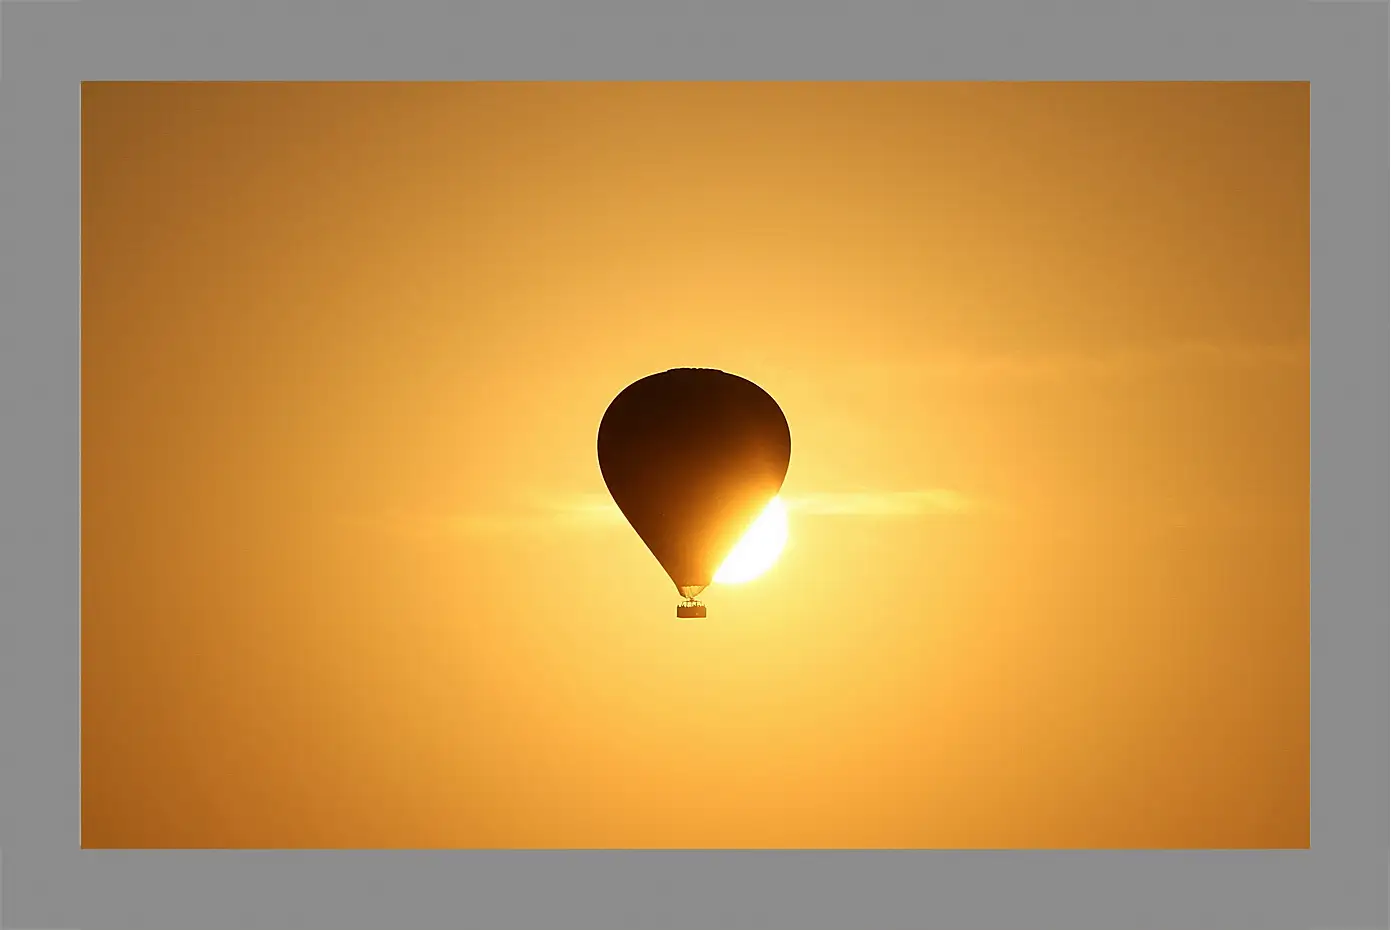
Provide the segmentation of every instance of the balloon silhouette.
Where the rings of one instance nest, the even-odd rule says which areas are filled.
[[[599,468],[614,501],[685,599],[677,608],[677,616],[705,617],[705,608],[694,598],[710,584],[722,561],[781,488],[790,462],[791,436],[785,416],[775,400],[755,383],[720,370],[681,368],[650,375],[629,385],[612,400],[600,423],[597,440]]]

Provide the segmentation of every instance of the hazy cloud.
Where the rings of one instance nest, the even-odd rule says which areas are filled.
[[[818,516],[890,517],[959,514],[979,509],[978,503],[961,493],[947,489],[885,490],[785,493],[780,496],[790,512]],[[554,518],[578,524],[592,523],[623,524],[625,520],[616,505],[606,495],[590,494],[550,502]]]
[[[626,519],[607,494],[590,493],[539,499],[528,505],[498,511],[449,514],[392,514],[383,521],[396,531],[418,536],[451,537],[486,536],[571,529],[592,530],[626,526]],[[922,489],[890,491],[861,490],[832,492],[809,492],[781,495],[790,512],[817,517],[900,518],[905,517],[963,514],[983,509],[982,504],[958,492],[945,489]]]
[[[612,499],[605,494],[593,493],[553,499],[545,503],[553,519],[578,524],[612,524],[621,525],[627,522]]]
[[[944,489],[925,489],[924,490],[890,491],[812,492],[787,496],[785,501],[790,511],[822,516],[856,516],[875,517],[959,514],[978,509],[978,505],[960,492]]]

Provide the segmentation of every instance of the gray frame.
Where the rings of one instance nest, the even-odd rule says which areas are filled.
[[[1386,927],[1387,643],[1386,531],[1387,397],[1387,8],[1384,2],[1261,0],[1177,4],[1003,2],[957,4],[952,13],[883,8],[873,2],[776,10],[767,3],[661,10],[652,2],[584,11],[577,0],[457,4],[248,3],[10,0],[4,4],[0,89],[0,184],[0,422],[3,426],[0,680],[3,926],[38,928],[355,928],[433,926],[504,928],[896,928],[1179,928]],[[1311,81],[1314,355],[1314,554],[1312,850],[1284,852],[669,852],[236,852],[80,851],[78,742],[79,546],[79,79],[248,79],[268,79],[761,79],[1270,79]]]

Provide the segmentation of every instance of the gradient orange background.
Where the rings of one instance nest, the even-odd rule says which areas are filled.
[[[88,847],[1296,847],[1308,846],[1308,95],[1307,84],[85,84],[83,95],[83,844]],[[721,367],[758,381],[782,403],[793,429],[791,543],[776,568],[753,584],[710,589],[708,621],[676,622],[669,579],[607,505],[593,444],[605,404],[632,379],[677,365]]]

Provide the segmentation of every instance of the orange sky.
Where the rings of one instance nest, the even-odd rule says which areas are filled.
[[[1308,845],[1308,92],[1306,84],[340,84],[85,84],[83,95],[83,845],[285,847],[1300,847]],[[792,428],[791,542],[775,569],[752,584],[711,588],[707,621],[675,621],[671,583],[626,524],[613,520],[594,454],[595,429],[610,398],[637,376],[680,365],[724,368],[756,381],[781,402]]]

